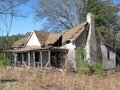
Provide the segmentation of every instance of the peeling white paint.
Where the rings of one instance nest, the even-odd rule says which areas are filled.
[[[67,60],[68,63],[70,63],[72,68],[75,69],[76,69],[75,56],[75,51],[76,45],[72,43],[67,43],[69,44],[66,44],[63,46],[59,48],[63,48],[68,49]]]

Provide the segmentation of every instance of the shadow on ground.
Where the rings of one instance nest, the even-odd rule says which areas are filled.
[[[9,82],[10,83],[19,81],[16,79],[1,79],[0,82],[3,83],[8,83]]]

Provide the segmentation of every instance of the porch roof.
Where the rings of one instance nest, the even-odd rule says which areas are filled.
[[[3,52],[19,52],[19,53],[33,51],[48,51],[49,50],[54,52],[57,51],[63,51],[61,52],[65,51],[69,51],[67,49],[55,48],[43,48],[36,46],[28,46],[26,47],[12,50],[6,50]]]

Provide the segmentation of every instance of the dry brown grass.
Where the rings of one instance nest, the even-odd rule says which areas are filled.
[[[62,73],[57,70],[52,70],[44,72],[42,72],[38,69],[25,69],[19,68],[15,69],[11,68],[9,69],[0,69],[0,81],[1,79],[0,86],[0,90],[120,90],[120,72],[110,73],[104,76],[96,75],[85,75],[72,72],[70,72]]]

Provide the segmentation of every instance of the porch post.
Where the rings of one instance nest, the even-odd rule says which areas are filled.
[[[6,55],[4,51],[4,58],[6,58]]]
[[[43,68],[42,65],[43,66],[42,62],[43,64],[42,59],[42,51],[40,49],[40,61],[41,65],[41,70],[43,70]]]
[[[35,51],[33,51],[33,58],[34,68],[36,66],[35,63]]]
[[[50,57],[51,59],[51,53],[49,49],[48,51],[48,55],[49,67],[51,66],[51,62]]]
[[[17,57],[17,53],[15,51],[14,56],[15,54],[14,60],[14,64],[16,68]]]
[[[9,58],[10,62],[12,60],[12,56],[11,52],[9,53],[10,59]]]
[[[45,66],[45,67],[49,66],[50,68],[51,64],[51,60],[50,57],[51,59],[51,54],[49,49],[47,50],[48,54],[48,61],[46,65]]]
[[[30,52],[28,52],[28,65],[30,68]]]
[[[24,53],[22,53],[22,65],[23,67],[24,57]]]

